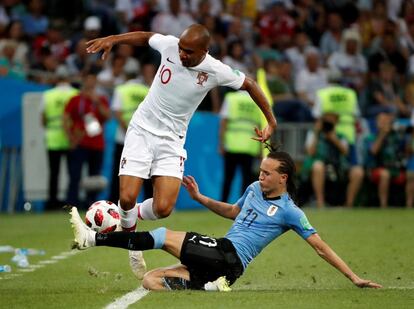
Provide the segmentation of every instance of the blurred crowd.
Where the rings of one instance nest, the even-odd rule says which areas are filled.
[[[95,115],[88,123],[101,124],[110,116],[106,109],[119,110],[120,102],[114,104],[115,90],[129,80],[134,79],[145,86],[154,75],[159,62],[158,54],[149,48],[120,45],[115,47],[109,60],[103,63],[98,54],[86,54],[85,43],[95,38],[130,31],[150,31],[178,36],[191,24],[200,23],[206,26],[212,35],[210,54],[232,67],[255,77],[270,101],[279,122],[314,122],[303,146],[307,156],[301,166],[301,182],[307,190],[301,190],[303,197],[308,190],[319,208],[328,204],[353,206],[364,180],[369,180],[378,190],[377,198],[370,202],[386,207],[392,198],[404,199],[403,204],[412,208],[414,197],[414,47],[414,0],[244,0],[74,0],[70,1],[48,0],[0,0],[0,76],[56,86],[63,81],[81,91],[75,109],[81,105],[85,113]],[[220,113],[223,118],[230,116],[221,110],[228,97],[226,88],[210,92],[199,109]],[[90,145],[74,135],[72,128],[65,128],[70,134],[71,147]],[[100,102],[99,108],[88,110],[89,102]],[[92,141],[92,149],[102,151],[103,145]],[[78,153],[78,160],[87,159],[84,153]],[[92,157],[91,162],[100,162],[100,158]],[[123,128],[122,117],[122,113],[117,118]],[[345,194],[328,194],[339,190]],[[65,114],[70,118],[70,107]],[[100,166],[94,166],[92,170],[99,170]]]

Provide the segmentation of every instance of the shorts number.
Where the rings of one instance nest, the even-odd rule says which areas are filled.
[[[217,242],[216,239],[206,236],[201,236],[199,242],[199,243],[205,246],[211,247],[215,247],[217,246]]]
[[[257,213],[252,210],[254,209],[249,209],[246,211],[247,213],[242,222],[243,224],[245,221],[249,223],[248,224],[247,227],[251,227],[249,226],[255,221],[258,216],[258,214]]]
[[[165,67],[165,65],[164,64],[161,68],[159,76],[160,76],[160,79],[163,84],[167,84],[170,80],[172,75],[172,73],[170,69]]]

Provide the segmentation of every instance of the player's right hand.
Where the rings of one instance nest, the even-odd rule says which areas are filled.
[[[187,190],[192,199],[196,200],[197,198],[200,194],[198,185],[194,177],[189,175],[190,176],[183,176],[182,184]]]
[[[353,280],[353,282],[357,287],[362,288],[382,288],[382,285],[379,284],[365,279],[359,278],[355,280]]]
[[[102,55],[102,60],[106,60],[114,44],[113,40],[113,36],[106,36],[108,37],[99,38],[91,40],[87,42],[86,43],[86,49],[87,53],[96,53],[101,51],[102,50],[104,51]]]

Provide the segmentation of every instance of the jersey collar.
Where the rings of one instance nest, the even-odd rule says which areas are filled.
[[[262,191],[262,196],[264,200],[267,200],[272,201],[281,199],[281,196],[279,196],[268,198],[265,196],[263,192]]]

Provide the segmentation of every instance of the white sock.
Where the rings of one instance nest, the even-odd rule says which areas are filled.
[[[204,289],[206,291],[217,291],[219,290],[216,284],[214,283],[216,282],[207,282],[206,284],[205,282]]]
[[[153,209],[153,198],[151,198],[146,200],[141,203],[137,204],[138,206],[138,210],[137,215],[138,213],[138,219],[143,220],[157,220],[158,218],[154,212]]]
[[[136,204],[132,209],[128,210],[124,210],[121,208],[119,202],[118,204],[119,208],[119,212],[121,219],[120,218],[121,227],[124,229],[129,230],[133,229],[136,225],[138,213],[138,209]]]

